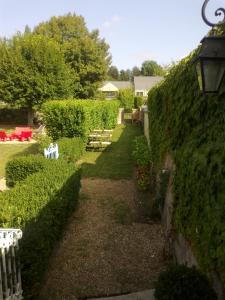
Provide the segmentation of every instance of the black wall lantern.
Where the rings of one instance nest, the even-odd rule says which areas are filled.
[[[196,66],[199,84],[200,88],[203,93],[218,93],[225,71],[225,36],[209,36],[204,38],[201,42],[202,46],[201,47],[200,53],[198,57]],[[211,0],[206,0],[203,5],[202,10],[202,16],[205,23],[213,28],[217,25],[223,23],[225,19],[217,24],[212,23],[207,20],[205,12],[207,4]],[[216,10],[215,15],[219,16],[223,14],[225,18],[225,9],[221,8]]]

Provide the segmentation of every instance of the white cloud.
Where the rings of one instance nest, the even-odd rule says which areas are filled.
[[[105,21],[102,25],[102,27],[106,29],[110,28],[114,25],[120,22],[122,19],[120,16],[116,15],[112,16],[109,20]]]

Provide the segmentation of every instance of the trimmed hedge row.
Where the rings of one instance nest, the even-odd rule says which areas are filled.
[[[25,180],[28,176],[41,170],[45,167],[48,162],[43,156],[38,156],[30,155],[28,156],[15,158],[7,163],[6,168],[6,183],[8,187],[12,187],[18,182]]]
[[[39,155],[30,155],[22,157],[24,156],[13,159],[7,163],[6,168],[6,183],[8,187],[14,187],[16,183],[24,180],[30,175],[44,169],[47,164],[49,164],[49,160],[46,160],[43,156]],[[57,143],[59,147],[59,154],[60,152],[59,160],[64,160],[68,162],[75,162],[81,157],[84,152],[85,148],[85,144],[82,138],[74,137],[76,138],[63,138],[58,140]]]
[[[76,162],[83,154],[85,150],[85,145],[84,140],[78,137],[73,137],[75,138],[62,138],[57,141],[57,142],[59,149],[59,159],[63,159],[69,162]]]
[[[71,213],[74,209],[78,201],[80,185],[80,169],[72,164],[62,160],[46,160],[45,166],[42,170],[29,176],[12,189],[0,194],[0,227],[9,228],[21,228],[23,231],[23,237],[21,241],[21,254],[23,287],[27,298],[31,298],[37,295],[40,282],[46,268],[49,257],[56,241],[61,235],[63,226]],[[24,162],[25,158],[20,161]]]
[[[42,110],[43,114],[43,118],[48,134],[55,140],[56,140],[62,137],[70,137],[79,136],[85,139],[92,129],[111,129],[115,127],[117,123],[118,112],[119,106],[119,102],[115,100],[111,101],[89,100],[62,100],[58,101],[56,100],[54,101],[49,101],[44,104]]]
[[[176,166],[176,172],[174,182],[175,205],[174,220],[175,228],[185,236],[191,243],[194,252],[202,269],[207,271],[216,270],[225,282],[225,220],[224,216],[225,198],[225,187],[224,183],[225,173],[225,144],[224,140],[225,122],[224,114],[225,110],[225,80],[223,81],[219,95],[204,95],[200,93],[193,60],[197,57],[198,51],[194,51],[190,56],[184,59],[172,69],[164,81],[150,91],[148,103],[149,109],[149,122],[152,156],[155,167],[159,170],[162,166],[166,152],[173,154]],[[219,29],[220,34],[225,34],[225,25]]]

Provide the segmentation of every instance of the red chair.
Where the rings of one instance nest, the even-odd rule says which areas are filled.
[[[31,130],[29,131],[22,131],[20,135],[19,137],[18,135],[18,139],[23,142],[25,140],[30,141],[30,140],[32,137],[32,131]]]
[[[11,134],[9,138],[11,139],[9,140],[19,139],[19,141],[22,133],[23,132],[29,132],[31,131],[29,127],[16,127],[14,132]]]
[[[1,131],[0,132],[0,140],[2,141],[6,141],[8,137],[7,133],[3,130]]]

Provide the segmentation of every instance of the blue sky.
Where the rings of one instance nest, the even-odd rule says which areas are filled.
[[[204,0],[137,0],[97,0],[0,0],[0,36],[10,36],[17,31],[23,31],[26,24],[32,28],[40,22],[48,20],[53,15],[62,15],[69,12],[73,12],[84,17],[87,25],[90,30],[98,28],[101,34],[110,46],[110,51],[113,58],[113,64],[122,69],[132,68],[134,65],[140,66],[143,61],[147,59],[153,59],[162,64],[166,64],[184,57],[198,45],[202,37],[208,32],[209,28],[203,21],[201,17],[201,8]],[[216,8],[224,5],[224,0],[211,0],[207,12],[210,17],[214,20],[213,14]]]

